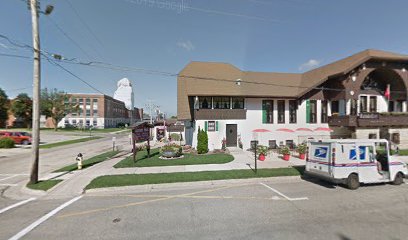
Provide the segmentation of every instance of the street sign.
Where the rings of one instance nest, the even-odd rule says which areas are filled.
[[[142,126],[142,127],[134,129],[133,128],[132,134],[133,132],[133,139],[137,142],[141,142],[148,141],[150,136],[150,128],[145,126]]]

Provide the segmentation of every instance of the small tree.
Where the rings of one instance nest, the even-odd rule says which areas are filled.
[[[51,117],[54,125],[54,129],[56,132],[58,123],[69,113],[77,110],[78,106],[74,106],[68,103],[68,97],[66,93],[62,91],[55,89],[48,91],[48,89],[43,89],[41,93],[41,102],[40,106],[41,110],[41,113],[47,117]]]
[[[8,118],[7,109],[8,111],[9,106],[9,102],[8,97],[4,91],[0,88],[0,127],[4,127],[5,125],[5,123]]]
[[[198,154],[204,154],[208,152],[208,136],[206,131],[198,129],[197,142],[197,150]]]
[[[12,101],[10,109],[16,118],[22,118],[26,127],[30,128],[32,120],[32,99],[25,93],[21,93]]]

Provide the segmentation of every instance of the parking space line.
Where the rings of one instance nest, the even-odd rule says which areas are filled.
[[[287,196],[275,189],[263,183],[258,183],[261,185],[262,185],[271,190],[277,194],[281,196],[287,200],[290,201],[308,200],[308,198],[306,197],[295,198],[291,198]]]
[[[0,184],[0,186],[16,186],[19,184]]]
[[[27,203],[36,199],[37,198],[30,198],[25,200],[24,200],[16,203],[7,207],[4,208],[0,210],[0,214],[1,214],[9,210],[17,207]]]
[[[10,240],[17,240],[21,238],[27,234],[42,223],[44,222],[57,213],[66,207],[70,205],[78,200],[82,198],[82,196],[78,196],[61,205],[42,217],[31,224],[9,239]]]

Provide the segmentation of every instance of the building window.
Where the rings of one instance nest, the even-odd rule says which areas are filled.
[[[292,123],[296,123],[297,121],[297,101],[295,100],[289,100],[289,122]]]
[[[367,104],[368,104],[367,100],[367,96],[360,96],[360,112],[365,113],[363,112],[367,112],[368,108],[367,110]]]
[[[214,121],[208,121],[208,130],[206,131],[211,132],[217,131],[216,130],[216,122]]]
[[[327,123],[328,121],[328,104],[327,100],[323,100],[322,102],[321,100],[321,123]]]
[[[370,105],[370,112],[377,112],[377,97],[375,96],[371,96],[369,97]]]
[[[369,139],[377,139],[377,134],[375,133],[370,133],[368,136]]]
[[[331,108],[332,114],[339,114],[339,101],[332,101],[331,104]]]
[[[235,109],[244,109],[244,98],[242,97],[233,97],[232,100],[232,108]]]
[[[277,144],[276,140],[269,140],[269,149],[277,149]]]
[[[90,98],[86,98],[86,105],[90,105],[90,101],[91,102]]]
[[[351,102],[350,114],[353,115],[357,115],[357,100],[353,99],[351,99],[350,104]]]
[[[317,101],[315,100],[309,100],[307,106],[308,104],[307,109],[306,122],[309,123],[317,123]]]
[[[263,100],[262,103],[262,122],[265,123],[273,123],[273,100]]]
[[[394,101],[389,101],[388,106],[388,112],[394,112]]]
[[[86,120],[86,126],[89,127],[90,125],[90,120]]]
[[[89,117],[91,113],[90,114],[90,109],[87,109],[86,112],[86,116]]]
[[[76,126],[77,122],[77,120],[75,119],[72,120],[72,125],[75,126]]]
[[[97,109],[93,109],[93,116],[96,117],[98,116],[98,110]]]
[[[396,144],[400,144],[400,134],[398,133],[392,133],[391,136],[391,141]]]
[[[215,109],[230,109],[230,98],[228,97],[213,97],[214,110]]]
[[[94,119],[93,122],[93,126],[96,127],[97,125],[97,120]]]
[[[396,100],[395,112],[402,112],[402,109],[403,101],[398,100],[397,102]]]
[[[285,100],[279,100],[277,101],[278,115],[278,123],[285,123]]]
[[[199,108],[202,109],[211,109],[212,107],[212,101],[211,97],[199,97]]]

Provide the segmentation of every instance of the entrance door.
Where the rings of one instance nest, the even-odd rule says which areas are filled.
[[[237,145],[237,125],[235,124],[227,124],[226,127],[226,146],[229,147],[236,147]]]

